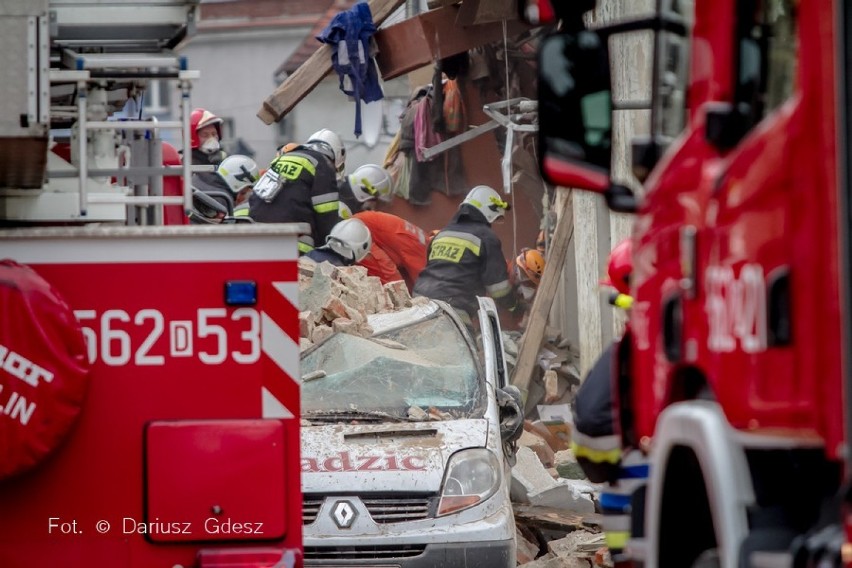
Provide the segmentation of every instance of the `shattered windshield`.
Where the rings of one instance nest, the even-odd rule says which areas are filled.
[[[433,317],[368,338],[342,333],[337,333],[304,354],[301,363],[302,380],[301,391],[302,414],[305,419],[335,413],[356,417],[368,414],[418,420],[471,417],[481,412],[482,390],[476,363],[465,339],[449,317],[441,312]]]

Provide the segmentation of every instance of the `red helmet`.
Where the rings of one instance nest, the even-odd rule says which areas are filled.
[[[626,294],[630,294],[629,280],[632,269],[632,244],[629,238],[622,241],[614,247],[610,253],[607,270],[607,278],[600,283],[611,286],[621,293]]]
[[[191,149],[197,149],[201,146],[198,134],[198,130],[211,125],[215,125],[220,141],[222,138],[221,125],[224,120],[203,108],[197,108],[192,111],[190,118],[191,142]]]

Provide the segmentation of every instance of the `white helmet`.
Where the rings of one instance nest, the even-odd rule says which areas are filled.
[[[328,247],[345,258],[357,263],[364,258],[370,251],[372,244],[372,238],[369,229],[360,219],[355,218],[351,218],[339,222],[331,229],[330,233],[326,239],[326,243]]]
[[[510,204],[503,200],[497,192],[491,187],[484,185],[477,185],[467,195],[462,203],[472,205],[482,213],[489,224],[501,217],[511,208]]]
[[[368,164],[358,167],[349,177],[349,184],[356,199],[362,203],[372,199],[379,198],[385,201],[390,194],[391,186],[391,178],[387,171],[383,168],[374,164]]]
[[[324,153],[334,162],[336,169],[339,174],[343,173],[345,165],[345,159],[346,151],[341,139],[336,133],[328,129],[321,129],[310,136],[305,144],[320,146],[320,148],[328,148]]]
[[[222,161],[217,170],[218,174],[224,179],[234,194],[239,194],[244,188],[253,186],[255,182],[259,179],[259,170],[255,161],[247,156],[241,155],[232,155],[227,157]]]

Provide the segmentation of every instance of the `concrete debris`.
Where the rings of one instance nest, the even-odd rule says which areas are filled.
[[[563,451],[569,449],[570,439],[570,426],[566,424],[562,425],[548,425],[543,423],[539,420],[533,421],[525,420],[524,429],[534,433],[541,437],[550,447],[554,452]],[[562,426],[560,429],[555,426]]]
[[[539,418],[537,407],[542,404],[555,405],[570,404],[580,383],[578,367],[579,355],[575,348],[553,328],[547,328],[543,343],[537,355],[537,365],[533,367],[533,375],[528,385],[528,391],[525,409],[525,416],[533,420]],[[507,362],[510,366],[510,374],[512,373],[516,357],[512,356],[507,346]],[[522,336],[512,338],[515,347],[520,344]],[[507,333],[504,332],[504,343],[507,343]]]
[[[529,503],[529,494],[552,486],[555,482],[541,463],[533,450],[520,446],[517,453],[517,461],[512,470],[512,478],[510,490],[511,501],[518,503]]]
[[[373,330],[367,323],[368,315],[407,308],[429,300],[418,298],[412,299],[403,281],[389,283],[383,286],[379,279],[368,275],[366,269],[360,266],[336,267],[327,262],[317,264],[310,260],[302,258],[299,262],[299,284],[301,311],[299,315],[300,333],[300,347],[303,351],[338,331],[363,337],[372,336]]]
[[[527,568],[591,568],[592,565],[590,561],[584,558],[568,558],[551,556],[547,558],[543,557],[532,562],[523,565]]]
[[[568,479],[580,480],[587,479],[573,452],[569,449],[555,452],[555,467],[558,472],[560,477]]]
[[[556,371],[553,369],[548,369],[544,374],[543,380],[545,387],[545,394],[544,401],[549,404],[558,401],[559,397],[558,388],[558,377]]]
[[[605,538],[603,534],[596,534],[585,531],[579,530],[570,533],[564,538],[548,542],[548,549],[558,557],[571,557],[584,556],[594,559],[595,554],[600,547],[605,545],[604,540]]]
[[[540,462],[546,468],[551,468],[554,464],[555,456],[555,452],[543,437],[531,431],[527,427],[527,421],[525,421],[524,431],[518,441],[518,445],[531,449],[535,452]]]
[[[570,448],[570,428],[567,439],[558,436],[546,425],[540,421],[525,420],[524,432],[519,440],[516,464],[513,468],[510,490],[519,537],[518,543],[517,564],[532,568],[547,568],[611,566],[611,560],[600,552],[600,547],[604,548],[599,515],[594,511],[599,510],[600,485],[589,483]],[[530,544],[536,544],[540,552],[538,556],[531,559]]]
[[[425,421],[429,419],[429,414],[418,406],[411,406],[408,410],[408,417],[413,420],[418,421]]]
[[[576,480],[561,479],[553,480],[553,484],[527,495],[530,504],[545,506],[582,513],[594,513],[595,509],[593,489],[589,491],[590,486],[586,485],[579,486],[572,482]]]
[[[404,281],[396,281],[384,284],[384,289],[394,308],[398,309],[407,307],[411,305],[411,297],[406,284]]]
[[[538,557],[540,552],[538,544],[535,543],[527,539],[523,533],[520,526],[516,526],[517,564],[523,564],[530,563]]]

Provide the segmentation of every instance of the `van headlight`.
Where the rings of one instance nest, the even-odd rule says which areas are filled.
[[[437,515],[440,516],[456,512],[473,506],[485,501],[496,492],[500,482],[501,468],[495,455],[490,451],[484,448],[474,448],[460,451],[450,457],[443,485]]]

